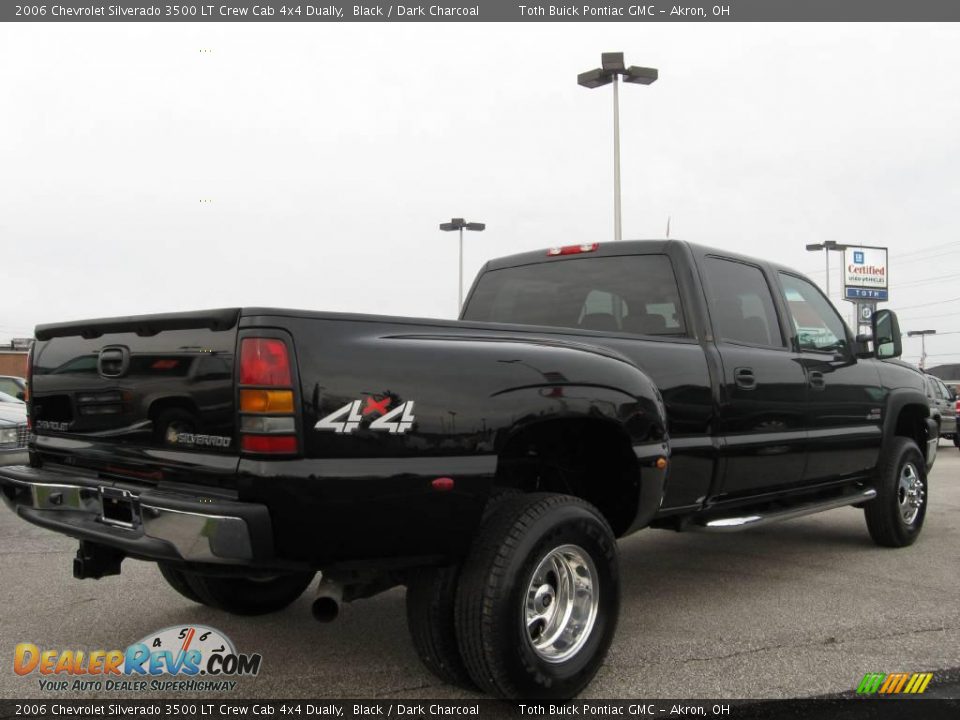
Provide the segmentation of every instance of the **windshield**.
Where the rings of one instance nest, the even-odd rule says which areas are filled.
[[[660,254],[610,257],[580,257],[488,271],[480,279],[463,314],[463,319],[487,322],[541,325],[588,330],[649,335],[682,335],[686,333],[676,280],[669,258]]]

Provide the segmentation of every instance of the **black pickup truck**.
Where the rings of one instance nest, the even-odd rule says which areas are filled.
[[[21,518],[80,540],[73,571],[78,579],[118,574],[124,557],[157,562],[167,583],[191,600],[241,615],[276,611],[292,603],[322,571],[312,613],[328,621],[343,603],[406,584],[410,631],[421,659],[438,677],[506,697],[570,697],[587,686],[612,641],[620,607],[617,538],[645,527],[727,532],[848,505],[863,507],[870,536],[882,547],[914,543],[925,520],[928,472],[938,441],[920,374],[890,361],[901,352],[897,316],[883,309],[873,319],[873,339],[853,336],[821,290],[803,276],[778,265],[672,240],[563,246],[490,261],[477,277],[459,322],[248,307],[37,326],[30,377],[30,465],[0,469],[3,499]]]

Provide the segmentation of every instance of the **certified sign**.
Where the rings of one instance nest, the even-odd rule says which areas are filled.
[[[888,301],[888,254],[886,248],[848,246],[844,252],[844,283],[845,297],[850,300],[867,301]]]

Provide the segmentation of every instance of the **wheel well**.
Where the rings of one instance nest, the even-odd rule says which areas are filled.
[[[197,407],[191,400],[184,398],[161,398],[152,402],[149,407],[147,415],[150,420],[156,421],[160,414],[169,409],[182,409],[194,415],[198,414]]]
[[[609,523],[615,535],[620,535],[630,527],[637,513],[640,485],[639,466],[627,434],[614,423],[592,419],[564,419],[543,421],[524,429],[509,439],[498,454],[497,486],[526,492],[543,491],[567,494],[582,498],[597,507]]]
[[[914,440],[921,451],[925,453],[927,437],[927,429],[926,420],[929,410],[917,405],[908,405],[901,410],[897,418],[894,435],[906,437]]]

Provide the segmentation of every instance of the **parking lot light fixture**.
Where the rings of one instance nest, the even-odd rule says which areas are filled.
[[[919,366],[920,369],[925,371],[926,354],[925,347],[925,336],[936,334],[936,329],[925,329],[927,330],[908,331],[907,333],[908,337],[914,337],[919,336],[921,339],[921,356]]]
[[[481,231],[485,230],[485,223],[473,222],[467,222],[462,218],[452,218],[450,222],[441,223],[439,227],[442,232],[459,231],[459,268],[458,291],[458,313],[462,311],[463,303],[463,233],[464,229],[471,231]]]
[[[843,252],[849,247],[832,240],[828,240],[821,243],[806,244],[806,251],[818,252],[824,249],[825,253],[826,273],[825,289],[828,300],[830,297],[829,251],[836,251]]]
[[[622,77],[624,82],[635,84],[648,85],[658,80],[658,69],[634,66],[626,67],[622,51],[602,53],[601,67],[578,74],[578,84],[589,89],[593,89],[613,83],[614,170],[614,240],[622,240],[620,173],[619,89],[618,78]]]

